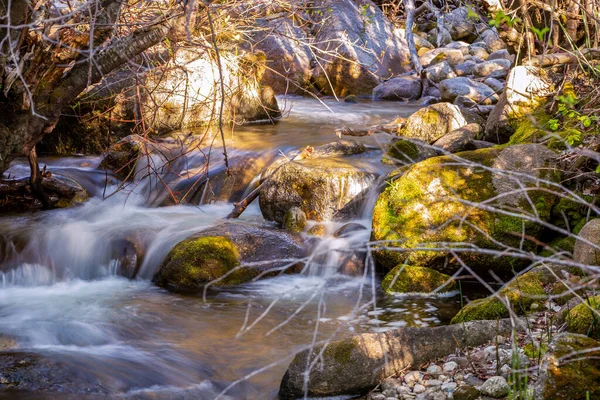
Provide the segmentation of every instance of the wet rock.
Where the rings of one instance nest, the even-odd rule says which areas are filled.
[[[381,83],[373,89],[373,95],[374,99],[383,100],[417,100],[421,95],[422,87],[421,80],[412,76],[406,76],[402,77],[396,77]]]
[[[474,69],[473,74],[477,77],[484,77],[503,78],[507,76],[511,66],[511,61],[504,59],[497,59],[491,60],[487,59],[489,60],[477,65]]]
[[[511,324],[506,320],[489,322],[479,322],[429,328],[402,328],[382,333],[369,333],[330,343],[323,351],[322,356],[310,373],[308,382],[308,395],[316,397],[334,396],[346,394],[364,394],[384,379],[403,369],[417,367],[422,364],[454,352],[457,347],[475,346],[486,342],[498,334],[498,329],[503,333],[511,330]],[[312,352],[306,350],[296,355],[282,379],[279,393],[280,399],[293,399],[304,395],[303,389],[307,358],[311,354],[318,354],[323,348],[317,348]],[[421,384],[416,382],[413,391]]]
[[[355,104],[359,103],[357,96],[353,95],[348,95],[344,100],[346,103]]]
[[[381,79],[409,71],[408,53],[403,31],[394,27],[379,8],[369,0],[365,0],[360,7],[351,2],[343,2],[328,0],[320,0],[313,3],[314,16],[313,20],[316,33],[313,50],[320,61],[313,71],[312,80],[320,91],[325,94],[335,93],[339,96],[368,94],[379,84]]]
[[[403,165],[411,164],[439,155],[436,149],[424,142],[414,139],[401,139],[393,142],[382,158],[382,162],[386,164]]]
[[[495,376],[486,380],[480,389],[481,394],[495,398],[501,398],[506,396],[509,392],[509,387],[507,382],[505,378],[501,376]]]
[[[322,224],[316,224],[308,230],[308,234],[319,237],[321,237],[325,236],[326,232],[326,229],[324,225]]]
[[[72,179],[64,176],[56,175],[51,175],[42,179],[42,187],[48,201],[50,208],[66,208],[71,207],[88,200],[88,193],[79,183]],[[43,208],[43,204],[33,193],[30,185],[29,178],[0,180],[0,211],[8,212],[9,211],[38,210]]]
[[[454,66],[454,70],[456,75],[460,77],[461,76],[463,76],[472,75],[474,70],[477,65],[476,61],[468,60],[466,61],[458,64]]]
[[[487,47],[487,52],[493,52],[499,50],[505,49],[507,47],[503,40],[499,36],[495,29],[487,29],[481,33],[477,40],[485,43]]]
[[[382,282],[382,287],[385,292],[390,294],[399,293],[434,293],[444,293],[456,289],[456,283],[450,276],[425,267],[419,267],[407,265],[398,265],[386,274]],[[441,368],[440,370],[434,373],[441,373]],[[428,368],[428,373],[432,373]]]
[[[464,57],[462,51],[455,49],[451,49],[442,47],[435,49],[429,51],[419,58],[423,66],[427,66],[436,64],[445,61],[452,66],[456,65],[464,61]]]
[[[443,61],[425,69],[425,74],[428,79],[436,83],[440,82],[445,79],[456,77],[456,75],[449,63],[447,61]]]
[[[562,333],[555,336],[544,357],[534,392],[534,399],[539,400],[560,400],[564,399],[577,400],[594,399],[600,396],[600,359],[599,342],[582,335],[567,333]]]
[[[301,209],[297,207],[291,207],[284,216],[283,221],[283,227],[286,231],[294,233],[298,233],[303,231],[306,226],[307,222],[307,218],[305,213]]]
[[[468,124],[451,132],[434,142],[433,146],[440,148],[443,152],[455,153],[468,150],[476,150],[475,146],[473,142],[482,130],[479,124]]]
[[[214,286],[236,285],[261,277],[268,277],[270,272],[278,272],[278,268],[290,265],[287,271],[296,271],[295,266],[288,261],[281,260],[301,258],[307,255],[300,237],[291,235],[285,232],[241,223],[224,223],[204,230],[178,243],[169,253],[153,280],[157,285],[173,291],[197,291],[211,281]],[[259,263],[258,265],[244,266],[245,263]]]
[[[477,400],[479,397],[479,390],[472,386],[464,385],[457,388],[453,393],[453,400]]]
[[[573,260],[578,263],[592,265],[596,266],[600,264],[600,219],[592,219],[584,225],[584,226],[578,234],[579,238],[576,242],[573,252]],[[592,246],[593,243],[596,247]]]
[[[269,167],[263,176],[268,177],[259,196],[259,203],[263,216],[268,220],[282,222],[285,214],[290,207],[298,207],[306,213],[307,218],[318,221],[325,221],[332,220],[338,216],[348,218],[360,211],[361,202],[366,193],[378,177],[378,173],[365,171],[342,159],[324,156],[328,154],[336,155],[344,147],[334,146],[322,146],[321,149],[315,148],[317,155],[282,165],[273,165]]]
[[[111,261],[116,263],[116,273],[121,276],[131,279],[135,278],[139,269],[141,266],[143,254],[144,252],[139,240],[135,240],[135,238],[120,238],[112,241],[109,246],[111,250]]]
[[[405,126],[399,131],[399,135],[409,138],[422,140],[428,143],[434,142],[448,133],[467,125],[467,122],[457,106],[447,103],[439,103],[424,108],[411,115],[407,120]]]
[[[465,77],[458,77],[445,80],[440,83],[439,87],[443,101],[453,102],[458,96],[464,96],[479,104],[493,104],[499,99],[491,88],[484,84]]]
[[[544,72],[536,68],[521,66],[517,66],[511,70],[507,79],[504,92],[500,97],[498,103],[494,109],[490,114],[485,129],[484,140],[496,143],[507,143],[519,125],[527,121],[527,117],[544,104],[553,92],[553,85]]]
[[[464,203],[475,204],[494,198],[494,207],[516,209],[531,213],[531,203],[522,195],[511,194],[519,187],[511,177],[516,172],[523,187],[537,187],[540,179],[556,180],[560,179],[553,169],[557,155],[541,145],[523,145],[499,149],[484,149],[428,159],[414,165],[400,177],[391,183],[379,197],[375,205],[373,215],[373,240],[389,241],[387,245],[407,249],[418,247],[424,243],[450,243],[467,241],[481,248],[497,249],[497,241],[511,247],[535,250],[536,244],[529,241],[522,243],[520,236],[507,233],[513,231],[522,231],[524,222],[527,234],[535,237],[544,230],[541,225],[523,220],[516,216],[510,216],[469,206]],[[390,268],[406,261],[409,265],[424,266],[443,272],[456,270],[460,266],[451,259],[447,259],[446,251],[421,251],[401,252],[390,250],[375,251],[375,258],[384,266]],[[490,257],[480,253],[471,253],[465,260],[471,268],[484,273],[490,269],[497,273],[508,273],[523,262],[512,258]],[[549,219],[556,196],[545,191],[529,190],[528,194],[536,208],[537,215],[543,220]],[[500,171],[493,173],[488,169],[480,169],[480,164]],[[501,195],[510,192],[510,197]]]
[[[344,238],[350,236],[355,232],[367,230],[367,229],[364,225],[357,223],[348,223],[337,229],[333,235],[333,236],[339,238]]]
[[[99,169],[103,169],[110,170],[122,180],[129,180],[133,179],[136,165],[138,159],[143,152],[150,152],[153,148],[149,141],[138,135],[131,135],[122,139],[109,148],[99,166]]]

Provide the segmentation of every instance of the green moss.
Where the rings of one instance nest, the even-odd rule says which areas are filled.
[[[382,282],[382,287],[385,292],[390,294],[397,293],[412,293],[419,292],[430,293],[443,285],[446,285],[438,292],[442,293],[456,289],[456,282],[450,276],[428,268],[408,265],[399,265],[387,273]]]
[[[385,164],[398,164],[396,163],[405,164],[412,163],[419,158],[419,150],[417,146],[412,142],[408,140],[400,140],[393,143],[389,150],[384,154],[381,161]]]
[[[512,309],[518,314],[525,314],[530,311],[533,304],[540,301],[540,296],[546,296],[543,284],[544,278],[541,271],[529,271],[511,281],[498,292],[498,296],[503,299],[508,299]],[[508,317],[509,313],[507,309],[497,296],[491,296],[468,303],[452,320],[451,324],[478,320],[491,320]]]
[[[515,129],[515,133],[511,136],[509,141],[505,146],[515,145],[529,143],[535,143],[540,141],[548,135],[547,123],[551,118],[542,108],[538,108],[533,114],[520,118],[514,119],[511,124]]]
[[[160,286],[184,290],[191,290],[199,288],[205,284],[223,276],[239,265],[239,255],[237,247],[230,239],[222,236],[209,236],[207,237],[191,238],[183,241],[172,249],[156,277],[155,282]],[[256,274],[251,269],[243,268],[232,273],[222,280],[216,283],[217,286],[241,284],[251,279]]]
[[[563,197],[553,205],[550,223],[564,229],[570,229],[573,233],[578,234],[587,221],[587,218],[591,211],[589,206],[587,205],[567,197]],[[584,201],[591,204],[595,204],[595,199],[593,196],[578,194]]]
[[[588,298],[586,302],[578,305],[569,311],[566,319],[568,331],[575,333],[583,334],[595,338],[600,338],[600,317],[597,312],[600,312],[600,296]]]
[[[531,359],[540,359],[546,352],[548,348],[547,344],[542,343],[541,345],[537,345],[532,343],[527,343],[523,348],[525,355]]]
[[[330,359],[332,358],[339,364],[349,364],[352,360],[352,355],[357,346],[353,339],[349,338],[340,342],[333,343],[333,344],[327,347],[324,353],[325,357]]]

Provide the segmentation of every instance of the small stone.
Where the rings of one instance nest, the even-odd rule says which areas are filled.
[[[417,371],[412,371],[404,376],[404,381],[409,387],[413,387],[414,386],[418,383],[422,382],[422,376],[421,372]]]
[[[505,378],[501,376],[495,376],[490,378],[481,386],[480,391],[483,395],[486,395],[495,398],[500,398],[506,396],[509,392],[509,387],[507,382]]]
[[[458,385],[454,382],[447,382],[442,385],[441,390],[447,392],[454,392]]]
[[[442,366],[444,372],[453,372],[458,368],[458,364],[457,363],[453,361],[449,361],[444,364],[443,367]]]
[[[396,398],[396,396],[397,392],[396,392],[395,388],[391,388],[382,391],[382,394],[387,398],[391,397]]]
[[[487,354],[485,351],[479,350],[481,351],[477,351],[471,354],[471,359],[475,362],[483,362],[487,358]]]
[[[468,385],[476,387],[481,386],[484,382],[483,380],[475,376],[469,374],[468,376],[465,376],[465,381]]]
[[[426,387],[438,387],[442,385],[442,381],[435,379],[432,379],[425,381],[424,384]]]
[[[433,400],[445,400],[448,398],[446,394],[442,392],[438,392],[434,394],[430,398]]]
[[[456,400],[476,400],[479,396],[479,390],[472,386],[466,385],[457,388],[453,393],[453,399]]]
[[[397,396],[394,395],[393,397],[386,397],[385,400],[397,400]]]
[[[429,374],[438,374],[442,372],[442,368],[437,365],[433,364],[429,366],[426,371]]]
[[[446,375],[439,375],[438,378],[440,381],[445,382],[449,381],[450,379],[450,377]]]
[[[500,370],[502,376],[507,377],[512,371],[511,367],[510,366],[505,364],[505,365],[502,366]]]
[[[386,398],[383,394],[379,393],[372,393],[370,394],[369,395],[369,400],[386,400]]]
[[[419,394],[425,392],[426,388],[426,387],[420,384],[416,384],[413,389],[413,392],[417,394]]]

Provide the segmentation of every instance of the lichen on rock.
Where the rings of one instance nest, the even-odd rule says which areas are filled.
[[[385,292],[390,294],[399,293],[431,293],[435,291],[438,293],[444,293],[455,289],[456,283],[450,276],[428,268],[408,265],[398,265],[386,274],[382,282],[382,287]]]

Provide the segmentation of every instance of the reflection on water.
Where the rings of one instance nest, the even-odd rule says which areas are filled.
[[[92,198],[81,207],[0,218],[0,333],[17,338],[20,351],[33,351],[71,366],[102,383],[112,396],[140,399],[213,399],[227,388],[227,395],[235,399],[275,399],[281,377],[294,354],[314,341],[333,339],[364,332],[379,332],[403,326],[426,326],[447,323],[459,307],[457,297],[431,298],[386,296],[379,291],[379,281],[369,268],[363,278],[338,275],[339,262],[348,251],[364,251],[371,232],[361,229],[342,239],[331,236],[342,224],[327,223],[325,239],[315,239],[315,249],[305,275],[281,276],[232,288],[209,291],[206,303],[201,297],[169,294],[149,282],[174,244],[227,216],[233,205],[225,203],[155,207],[162,202],[155,182],[145,181],[136,190],[120,193],[102,201],[103,196],[115,190],[116,180],[97,168],[100,157],[44,159],[54,173],[72,176],[88,190]],[[314,146],[336,140],[333,129],[337,125],[366,126],[413,113],[415,106],[393,103],[348,104],[325,100],[327,109],[314,100],[291,97],[280,102],[287,109],[286,117],[276,125],[252,125],[237,129],[228,135],[233,156],[249,151],[264,153],[310,145]],[[124,242],[132,243],[144,253],[137,280],[132,281],[116,276],[114,254]],[[177,185],[185,180],[185,171],[201,168],[205,155],[198,150],[164,170],[164,179],[170,176]],[[361,139],[376,150],[349,159],[360,169],[380,168],[377,136]],[[264,223],[255,203],[241,217],[246,223]],[[357,223],[369,228],[374,191]],[[14,176],[26,176],[27,165],[17,162],[8,171]],[[27,398],[26,394],[0,392],[0,398]],[[81,398],[69,396],[36,394],[33,398]],[[214,168],[222,168],[216,155]]]

